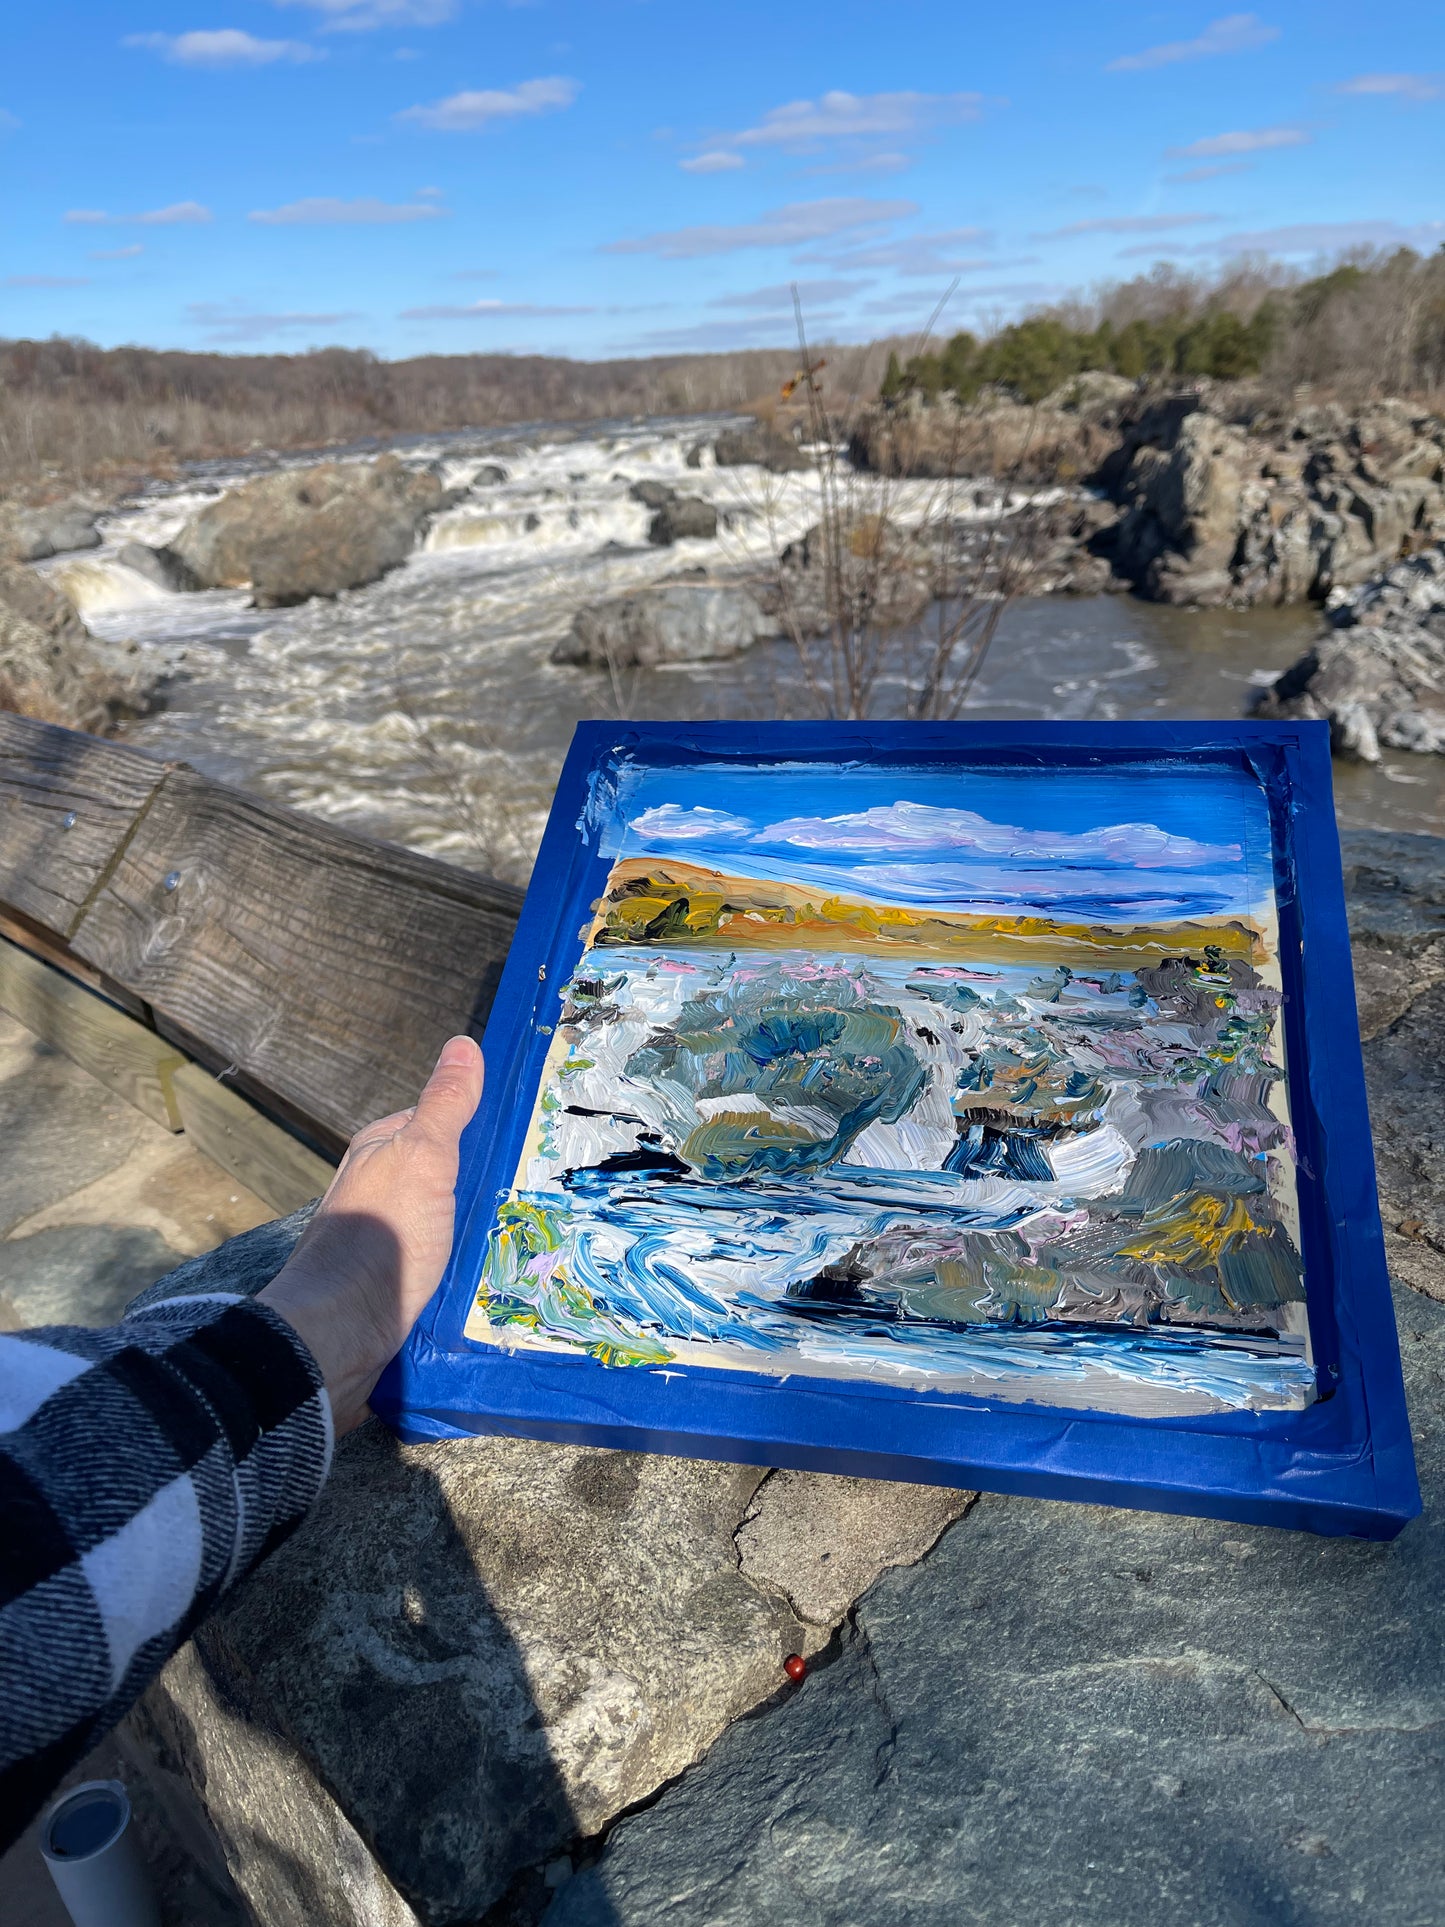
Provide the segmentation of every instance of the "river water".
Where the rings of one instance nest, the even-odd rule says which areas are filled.
[[[168,668],[165,708],[130,728],[130,741],[281,801],[465,865],[525,881],[573,724],[586,717],[749,718],[810,713],[790,644],[764,643],[734,661],[618,675],[549,663],[578,606],[701,563],[722,572],[756,563],[818,519],[817,478],[685,464],[688,451],[717,431],[715,420],[675,420],[487,432],[398,444],[405,461],[437,463],[447,485],[469,489],[405,566],[370,587],[289,610],[254,611],[244,590],[179,595],[157,590],[114,559],[124,541],[166,542],[218,489],[279,464],[265,456],[189,470],[185,480],[124,504],[101,524],[103,548],[41,565],[76,601],[94,632],[160,652]],[[965,713],[976,718],[1228,718],[1244,714],[1252,691],[1296,658],[1320,629],[1316,610],[1188,611],[1112,596],[1021,599],[1006,611]],[[1445,834],[1445,760],[1401,754],[1373,768],[1336,763],[1336,805],[1342,822]],[[724,520],[718,541],[648,547],[649,511],[627,495],[636,480],[654,479],[715,501]],[[897,510],[925,512],[937,484],[902,484]],[[491,462],[507,470],[502,483],[478,475]]]

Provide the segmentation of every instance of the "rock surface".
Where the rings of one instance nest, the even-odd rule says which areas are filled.
[[[203,586],[195,574],[175,551],[166,546],[154,547],[138,542],[128,542],[118,549],[116,561],[161,588],[173,592],[190,592]]]
[[[1308,1922],[1314,1927],[1409,1927],[1435,1919],[1445,1882],[1445,1836],[1432,1819],[1445,1792],[1445,1423],[1445,1307],[1400,1287],[1398,1313],[1427,1513],[1390,1546],[986,1495],[920,1566],[887,1575],[855,1609],[834,1664],[819,1668],[774,1712],[740,1724],[653,1808],[615,1828],[600,1860],[561,1888],[545,1927],[893,1927],[952,1927],[962,1921],[1053,1927],[1243,1927],[1243,1923]]]
[[[1445,1063],[1445,841],[1352,832],[1344,848],[1390,1245],[1427,1514],[1389,1547],[1116,1511],[498,1440],[403,1448],[373,1425],[344,1442],[334,1480],[310,1522],[171,1664],[130,1725],[167,1800],[215,1828],[238,1888],[263,1927],[382,1927],[535,1920],[551,1899],[547,1926],[886,1927],[976,1920],[1046,1927],[1235,1927],[1266,1920],[1424,1927],[1445,1878],[1445,1842],[1428,1818],[1445,1792],[1445,1268],[1434,1116]],[[152,1292],[259,1287],[282,1264],[304,1212],[184,1267]],[[800,1691],[783,1686],[778,1662],[790,1650],[813,1660]],[[680,1773],[652,1807],[605,1829]]]
[[[760,422],[749,426],[723,432],[714,441],[714,460],[721,467],[755,465],[777,473],[801,472],[813,466],[811,459],[790,436],[769,425]]]
[[[1270,686],[1257,706],[1259,714],[1327,719],[1336,751],[1370,762],[1380,761],[1382,747],[1423,752],[1445,751],[1445,549],[1438,545],[1397,563],[1354,591],[1337,591],[1329,597],[1325,635]]]
[[[70,503],[20,511],[13,519],[12,544],[17,560],[24,562],[43,560],[60,553],[97,547],[102,541],[96,527],[98,511],[78,504]]]
[[[667,582],[579,611],[571,634],[553,647],[552,662],[618,668],[720,659],[737,655],[765,637],[776,634],[778,626],[744,588],[706,582]]]
[[[1445,421],[1409,403],[1388,398],[1351,411],[1334,402],[1282,413],[1268,393],[1240,385],[1196,384],[1176,394],[1146,395],[1112,377],[1087,376],[1031,408],[999,400],[970,408],[911,399],[869,410],[852,439],[854,459],[880,472],[929,476],[992,474],[1025,483],[1088,482],[1109,493],[1120,511],[1112,527],[1088,532],[1089,548],[1143,595],[1172,603],[1241,606],[1298,602],[1359,584],[1409,552],[1445,537]]]
[[[331,596],[376,580],[410,556],[427,519],[450,499],[439,478],[428,471],[408,469],[392,455],[367,464],[325,464],[266,475],[225,494],[194,517],[170,546],[180,561],[204,587],[251,586],[257,607],[289,606],[315,596]]]
[[[651,521],[648,534],[649,542],[657,546],[669,546],[680,540],[695,539],[712,540],[716,538],[718,527],[718,511],[714,505],[698,497],[675,497],[659,506]]]
[[[121,719],[146,713],[155,700],[159,677],[133,644],[102,643],[91,636],[71,604],[39,575],[24,566],[0,564],[0,708],[94,733],[106,734]]]

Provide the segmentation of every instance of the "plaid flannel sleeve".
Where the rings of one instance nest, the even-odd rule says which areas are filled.
[[[108,1329],[46,1328],[0,1335],[0,1849],[20,1833],[61,1776],[118,1720],[200,1619],[299,1523],[325,1482],[332,1450],[332,1414],[316,1363],[289,1325],[265,1305],[242,1297],[164,1300]]]

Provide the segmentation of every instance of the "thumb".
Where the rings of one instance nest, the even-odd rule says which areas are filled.
[[[444,1045],[435,1067],[416,1104],[412,1126],[433,1140],[455,1148],[462,1131],[476,1111],[483,1090],[484,1064],[479,1045],[468,1036],[456,1036]]]

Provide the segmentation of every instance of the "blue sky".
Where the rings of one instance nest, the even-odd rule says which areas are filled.
[[[1164,257],[1206,266],[1247,247],[1305,262],[1354,243],[1445,240],[1445,9],[1435,0],[1368,8],[1343,0],[1144,6],[1052,0],[1008,8],[960,0],[836,1],[826,9],[792,0],[534,0],[64,0],[8,9],[0,129],[4,216],[0,332],[251,350],[341,342],[392,355],[505,348],[601,355],[786,342],[788,283],[799,281],[816,332],[858,339],[916,329],[955,275],[960,282],[944,326],[978,325]]]
[[[1067,915],[1090,914],[1128,921],[1246,911],[1260,907],[1273,886],[1268,813],[1259,785],[1244,771],[1171,765],[1122,771],[1007,771],[888,772],[833,767],[824,776],[796,770],[630,768],[621,779],[619,805],[627,827],[604,834],[603,852],[673,858],[739,875],[815,883],[841,894],[960,910],[1035,908]]]

